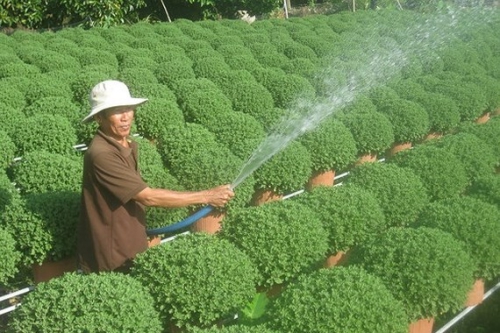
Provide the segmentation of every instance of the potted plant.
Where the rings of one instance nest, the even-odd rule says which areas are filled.
[[[255,182],[255,192],[252,201],[253,205],[259,205],[269,201],[280,199],[286,194],[302,189],[307,182],[311,174],[311,158],[307,149],[298,141],[292,141],[288,146],[273,156],[254,172]]]
[[[402,304],[391,294],[390,287],[386,287],[382,280],[359,267],[341,267],[333,269],[321,269],[309,274],[300,276],[296,282],[291,283],[281,296],[272,303],[266,314],[269,328],[282,332],[338,333],[371,332],[385,333],[389,332],[400,333],[407,332],[407,317]]]
[[[231,112],[227,113],[215,113],[208,119],[202,120],[200,123],[211,132],[214,133],[218,142],[224,144],[236,156],[242,160],[247,160],[265,137],[265,132],[263,126],[252,116],[248,114],[240,112]]]
[[[424,209],[416,222],[417,226],[425,226],[439,229],[447,232],[451,234],[457,239],[463,242],[465,250],[473,260],[476,266],[473,277],[477,280],[487,281],[496,278],[500,273],[500,267],[496,264],[500,258],[500,225],[498,222],[500,219],[500,211],[495,205],[488,203],[476,198],[465,196],[457,196],[457,197],[440,200],[430,204]],[[480,299],[475,301],[476,304],[482,301],[484,290],[483,284],[483,293],[480,293]]]
[[[439,77],[426,75],[419,78],[419,83],[428,91],[443,94],[453,99],[457,104],[459,109],[461,121],[474,121],[483,114],[487,107],[486,98],[484,93],[478,86],[471,82],[464,82],[461,76],[455,73],[455,75],[451,74],[446,77],[446,76]]]
[[[464,166],[469,182],[473,182],[480,178],[493,174],[498,163],[498,158],[495,154],[491,146],[473,134],[463,132],[451,135],[447,135],[434,143],[438,147],[442,148],[452,153],[461,160]]]
[[[139,111],[137,111],[135,115],[137,130],[140,133],[145,137],[152,140],[156,139],[161,132],[166,123],[170,125],[178,124],[180,125],[184,123],[184,116],[177,104],[175,100],[171,100],[163,98],[154,98],[147,103],[140,107]]]
[[[333,186],[334,182],[335,172],[345,170],[350,164],[356,160],[357,154],[356,143],[351,133],[343,123],[333,118],[329,118],[312,131],[306,133],[298,139],[308,151],[311,157],[312,171],[312,175],[309,179],[307,186],[310,189],[315,186],[320,185]]]
[[[339,119],[351,132],[356,143],[359,158],[358,162],[363,163],[367,157],[367,161],[375,161],[378,155],[382,153],[392,145],[394,141],[394,133],[389,119],[382,113],[376,112],[375,107],[371,101],[365,97],[359,97],[341,113],[338,115]]]
[[[456,311],[461,309],[473,279],[475,265],[461,242],[448,233],[441,230],[427,227],[413,228],[406,228],[394,227],[378,237],[362,244],[353,251],[349,259],[349,264],[362,266],[367,272],[380,278],[396,299],[403,303],[411,329],[421,320],[428,321],[429,325],[427,332],[432,332],[432,325],[435,317],[448,311]]]
[[[393,164],[385,163],[371,163],[358,166],[352,170],[346,184],[353,184],[373,193],[384,213],[388,225],[393,226],[406,226],[414,222],[420,212],[429,201],[426,188],[422,181],[412,169],[403,168]]]
[[[232,316],[253,297],[255,290],[256,271],[251,261],[245,254],[229,242],[216,236],[203,233],[195,233],[179,236],[173,241],[149,249],[136,257],[131,275],[147,287],[154,299],[155,305],[159,312],[163,323],[171,328],[178,327],[210,327]]]
[[[2,226],[16,238],[18,250],[23,254],[22,264],[33,269],[34,279],[36,283],[47,281],[68,271],[76,271],[76,260],[75,256],[76,246],[76,228],[79,215],[80,192],[65,192],[58,192],[33,193],[20,197],[16,197],[4,210],[2,214]]]
[[[344,184],[341,186],[330,187],[320,186],[316,187],[311,190],[288,200],[295,200],[305,205],[315,211],[323,225],[329,236],[328,244],[329,246],[327,260],[323,266],[328,267],[343,263],[348,255],[350,249],[361,243],[365,242],[369,237],[374,237],[387,229],[387,222],[384,214],[375,195],[361,187],[353,184]]]
[[[14,198],[19,196],[19,192],[12,181],[8,177],[6,172],[2,170],[0,173],[0,215],[6,207],[14,200]]]
[[[51,153],[44,150],[30,152],[25,154],[20,161],[11,166],[12,178],[20,192],[24,194],[29,193],[39,193],[57,191],[75,191],[79,192],[81,189],[81,182],[83,162],[79,156],[67,156],[55,153]]]
[[[475,123],[466,124],[460,127],[459,131],[476,135],[479,138],[489,145],[493,150],[496,156],[500,156],[500,117],[494,117],[485,124],[479,125]],[[497,163],[500,164],[500,157],[497,158]]]
[[[263,205],[237,209],[230,211],[226,219],[220,237],[227,239],[248,255],[253,264],[258,269],[258,278],[256,284],[260,290],[274,294],[273,288],[279,288],[325,259],[328,247],[328,235],[322,223],[313,209],[292,200],[282,200]]]
[[[413,144],[422,138],[429,132],[429,116],[422,106],[414,102],[400,98],[395,91],[387,87],[379,87],[372,90],[370,95],[378,111],[386,115],[391,123],[393,128],[394,138],[395,142],[388,152],[387,156],[393,156],[401,150],[411,148]]]
[[[440,93],[432,92],[425,90],[424,88],[415,77],[412,77],[393,84],[391,86],[401,98],[416,102],[424,108],[429,117],[429,135],[442,135],[448,133],[457,126],[460,121],[460,115],[457,104],[452,98]]]
[[[497,174],[492,174],[480,178],[475,180],[467,190],[466,195],[473,197],[497,206],[500,209],[500,178]]]
[[[410,150],[404,151],[390,159],[388,163],[394,163],[401,167],[406,167],[411,169],[421,180],[427,190],[428,196],[431,201],[450,197],[464,192],[468,184],[468,180],[465,168],[460,160],[452,153],[444,149],[427,144],[421,144]]]
[[[9,279],[15,276],[18,271],[18,266],[21,260],[21,254],[18,250],[16,246],[16,242],[12,235],[8,231],[2,227],[0,227],[0,241],[2,245],[2,251],[0,251],[0,285],[7,285]]]
[[[12,132],[11,137],[17,148],[17,155],[21,156],[29,152],[38,150],[43,146],[45,151],[66,155],[75,154],[73,145],[77,143],[77,138],[75,130],[68,119],[59,115],[41,114],[37,114],[32,116],[27,117],[18,123],[18,127]]]
[[[16,151],[16,147],[14,143],[9,136],[4,130],[0,130],[0,149],[2,152],[2,156],[0,159],[0,168],[5,169],[12,163],[15,156]]]
[[[71,332],[139,332],[160,332],[162,328],[158,313],[155,309],[152,297],[139,281],[127,275],[111,272],[98,274],[86,274],[68,273],[61,277],[39,285],[31,292],[23,297],[22,305],[12,313],[7,331],[11,333],[26,333],[58,331]]]

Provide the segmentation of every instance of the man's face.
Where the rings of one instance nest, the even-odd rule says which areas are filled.
[[[130,134],[132,124],[134,117],[134,107],[130,106],[123,106],[105,110],[97,116],[97,121],[99,122],[101,130],[107,135],[119,141],[126,139]]]

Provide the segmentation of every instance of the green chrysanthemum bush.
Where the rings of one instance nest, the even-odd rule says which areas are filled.
[[[44,150],[52,153],[56,153],[64,155],[70,155],[74,154],[74,150],[73,145],[77,144],[77,138],[75,130],[69,120],[65,117],[59,115],[43,114],[38,114],[28,117],[18,123],[18,127],[11,133],[11,137],[18,150],[16,153],[21,156],[27,153],[39,150]]]
[[[302,275],[298,281],[290,284],[282,294],[271,306],[267,314],[270,318],[268,326],[277,331],[286,332],[336,333],[377,332],[381,333],[392,332],[404,333],[408,330],[407,318],[402,303],[396,300],[389,290],[379,278],[358,267],[340,267],[333,269],[321,269],[309,275]]]
[[[0,80],[0,99],[1,103],[7,107],[12,109],[21,110],[26,104],[26,99],[24,95],[24,91],[21,86],[13,86],[10,81],[4,79]],[[23,81],[23,86],[25,83],[29,84],[29,81]],[[0,112],[4,109],[2,108]]]
[[[81,180],[83,167],[83,163],[82,159],[76,156],[67,156],[55,153],[51,153],[43,150],[28,153],[22,156],[21,160],[12,166],[12,179],[23,194],[30,193],[40,193],[56,191],[79,191],[81,187]]]
[[[4,62],[0,67],[0,78],[20,76],[31,77],[41,73],[41,70],[37,66],[18,61],[12,62]]]
[[[399,98],[397,95],[393,97],[381,97],[376,103],[378,111],[386,115],[391,123],[393,128],[395,142],[399,143],[416,142],[422,138],[429,132],[429,116],[422,106],[415,102]]]
[[[213,114],[212,118],[201,121],[201,124],[215,135],[218,142],[224,145],[236,156],[242,160],[247,160],[265,137],[265,132],[261,124],[253,117],[251,115],[239,112],[230,112],[226,114],[221,114],[217,113]]]
[[[135,260],[131,275],[148,288],[155,301],[155,306],[158,310],[165,325],[169,324],[182,327],[196,326],[201,327],[210,327],[220,321],[231,317],[251,299],[255,293],[256,270],[250,259],[241,251],[228,241],[205,233],[195,233],[178,237],[172,241],[152,248],[138,255]]]
[[[466,195],[473,197],[497,206],[500,209],[500,178],[497,174],[492,174],[477,179],[473,182],[467,190]]]
[[[422,145],[415,146],[413,149],[400,152],[388,162],[395,163],[399,166],[410,168],[421,180],[427,190],[428,197],[432,201],[455,196],[464,192],[469,183],[466,171],[462,161],[451,152],[431,145]]]
[[[21,254],[16,247],[16,242],[12,235],[6,230],[2,227],[0,227],[0,241],[2,245],[2,249],[0,251],[0,284],[5,285],[8,283],[9,279],[13,278],[18,271],[18,266],[20,262],[21,258]]]
[[[206,57],[202,58],[193,60],[193,70],[197,78],[204,78],[211,79],[218,76],[222,72],[230,70],[230,66],[226,63],[222,57]]]
[[[302,189],[307,182],[312,172],[312,166],[311,157],[307,149],[299,141],[292,141],[288,146],[273,156],[255,171],[254,175],[256,182],[256,189],[269,190],[281,195],[287,194]],[[273,142],[267,141],[271,144],[281,144],[278,142]],[[273,140],[271,137],[266,140]],[[267,149],[264,145],[262,149]]]
[[[6,172],[2,169],[0,172],[0,213],[17,197],[19,196],[19,192],[15,186],[15,184],[11,181]]]
[[[0,130],[0,150],[2,154],[0,158],[0,168],[5,169],[10,165],[11,165],[15,156],[17,151],[16,146],[10,137],[4,130]]]
[[[122,81],[129,86],[133,86],[137,84],[154,84],[159,83],[154,71],[138,67],[131,67],[129,68],[122,68],[117,78]]]
[[[95,47],[80,47],[79,50],[78,58],[83,68],[84,67],[90,65],[108,65],[114,68],[119,68],[119,64],[117,59],[115,55],[109,51],[96,49]]]
[[[414,222],[421,211],[429,201],[426,187],[416,173],[411,169],[400,167],[394,164],[382,163],[365,163],[353,169],[349,176],[347,183],[359,186],[373,193],[380,205],[390,226],[406,226]]]
[[[476,198],[465,196],[458,197],[441,200],[429,204],[423,211],[416,222],[417,225],[425,226],[439,229],[450,233],[457,239],[464,243],[464,248],[473,260],[477,267],[474,272],[475,278],[480,278],[486,280],[490,280],[496,278],[500,273],[500,236],[500,211],[495,205],[488,203]]]
[[[410,322],[424,318],[435,317],[448,311],[457,311],[462,309],[468,292],[473,282],[474,263],[465,248],[463,243],[448,233],[438,229],[424,227],[416,228],[390,228],[386,233],[362,244],[351,253],[349,265],[359,265],[369,273],[379,277],[397,300],[402,303]]]
[[[355,246],[366,241],[368,239],[376,236],[388,228],[385,216],[374,194],[367,190],[359,186],[351,184],[345,184],[345,185],[333,187],[325,187],[321,186],[313,188],[312,190],[289,200],[296,200],[314,210],[323,224],[329,235],[329,254],[335,254],[341,251],[346,252]]]
[[[496,160],[500,165],[500,117],[494,117],[484,124],[479,124],[473,123],[465,124],[460,127],[459,131],[462,132],[472,134],[481,139],[493,149],[494,153],[497,158]]]
[[[444,134],[449,132],[459,124],[460,120],[460,114],[457,103],[452,98],[440,93],[425,91],[421,85],[414,80],[408,79],[396,84],[394,88],[395,88],[401,98],[407,99],[416,102],[422,106],[428,114],[429,120],[429,129],[430,131]]]
[[[318,263],[325,259],[328,248],[328,235],[322,223],[313,209],[292,200],[282,200],[255,207],[249,207],[231,211],[223,221],[223,227],[220,236],[230,241],[250,257],[252,262],[258,270],[259,275],[257,285],[264,288],[269,288],[277,284],[287,284],[301,274],[315,268]]]
[[[267,74],[270,74],[260,78],[256,77],[259,82],[265,87],[267,88],[273,97],[276,106],[285,108],[289,107],[299,99],[302,99],[307,101],[314,100],[316,94],[314,89],[307,79],[295,74],[281,74],[277,72],[270,72]],[[287,89],[283,89],[283,87],[287,87]]]
[[[341,122],[333,118],[329,118],[322,123],[315,129],[306,133],[298,139],[308,151],[311,157],[312,167],[313,172],[333,170],[338,171],[344,170],[356,159],[357,153],[356,143],[349,129]]]
[[[480,87],[472,82],[464,82],[460,75],[452,76],[441,78],[433,76],[424,76],[419,79],[419,83],[421,83],[427,91],[443,94],[453,99],[457,103],[460,113],[461,121],[473,121],[484,113],[487,108],[487,103],[485,94]]]
[[[364,110],[352,109],[343,114],[339,114],[338,118],[351,132],[356,143],[356,147],[359,155],[370,154],[380,154],[390,147],[394,140],[394,134],[391,123],[388,118],[384,114],[368,109]]]
[[[469,133],[456,133],[456,134],[444,136],[444,137],[434,143],[438,147],[442,148],[450,152],[462,161],[469,181],[472,182],[479,178],[493,174],[495,167],[498,163],[498,158],[495,154],[491,146],[473,134]]]
[[[3,210],[1,225],[13,235],[17,241],[16,245],[18,250],[23,254],[22,259],[22,265],[41,264],[46,260],[55,261],[66,258],[75,254],[76,244],[76,227],[79,216],[79,192],[62,192],[32,194],[22,197],[17,197]]]
[[[140,107],[135,113],[136,126],[139,133],[150,139],[156,139],[163,130],[165,126],[180,126],[184,124],[184,116],[182,111],[174,100],[155,98]]]
[[[75,127],[80,125],[81,120],[80,117],[80,107],[71,100],[73,99],[69,98],[56,96],[51,96],[38,99],[28,106],[24,108],[23,112],[28,116],[33,116],[37,114],[44,114],[59,115],[64,117],[68,119]]]
[[[182,80],[178,82],[173,90],[177,97],[179,106],[183,112],[186,121],[188,122],[201,123],[217,114],[221,114],[233,112],[231,102],[217,86],[211,81],[204,78],[199,79]]]
[[[59,97],[72,98],[72,92],[69,85],[65,82],[61,81],[56,81],[47,73],[43,73],[32,78],[28,84],[26,88],[25,97],[27,104],[29,105],[41,98],[55,96]]]
[[[70,273],[45,283],[40,283],[34,291],[23,297],[23,304],[13,314],[9,324],[8,333],[56,332],[107,332],[111,333],[136,332],[160,332],[162,328],[158,313],[155,309],[152,296],[147,291],[138,281],[127,275],[109,272],[111,273],[91,274],[87,275],[74,273]]]

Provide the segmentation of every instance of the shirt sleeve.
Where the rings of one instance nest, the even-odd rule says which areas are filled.
[[[94,157],[94,171],[97,182],[109,191],[110,193],[118,198],[122,204],[124,204],[132,199],[137,194],[148,186],[142,179],[138,171],[129,165],[125,157],[119,154],[114,154],[109,152],[107,153],[101,153]]]

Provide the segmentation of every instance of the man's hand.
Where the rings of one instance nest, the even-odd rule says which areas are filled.
[[[215,207],[223,207],[234,197],[234,193],[229,184],[225,184],[227,185],[222,185],[205,191],[206,193],[206,203]]]

